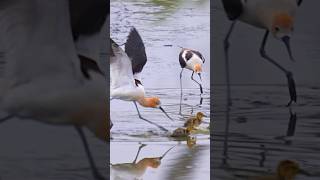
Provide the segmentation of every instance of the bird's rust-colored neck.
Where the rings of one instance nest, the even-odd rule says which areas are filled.
[[[273,28],[276,27],[281,27],[287,29],[291,29],[293,26],[294,22],[294,18],[290,15],[287,13],[275,13],[273,16]]]
[[[148,97],[150,98],[146,97],[144,97],[140,99],[139,98],[138,103],[144,107],[148,107],[155,108],[160,104],[160,102],[159,98],[155,97]]]

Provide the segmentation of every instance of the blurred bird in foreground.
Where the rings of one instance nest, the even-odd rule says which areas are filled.
[[[300,168],[298,163],[290,160],[283,160],[278,164],[276,174],[263,176],[255,177],[250,178],[250,180],[294,180],[297,174],[301,174],[308,175],[309,177],[309,173],[305,171]]]

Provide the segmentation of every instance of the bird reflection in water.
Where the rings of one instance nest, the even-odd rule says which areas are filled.
[[[161,165],[161,161],[169,151],[175,147],[176,146],[174,146],[169,149],[161,156],[160,157],[144,158],[137,162],[138,157],[140,152],[142,148],[146,146],[145,144],[141,144],[138,150],[135,158],[133,162],[131,163],[111,164],[111,180],[135,180],[142,179],[142,177],[145,173],[148,167],[156,169],[157,168]]]

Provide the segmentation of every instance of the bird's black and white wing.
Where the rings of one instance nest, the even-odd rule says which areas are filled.
[[[230,20],[236,20],[240,15],[241,17],[241,15],[243,11],[243,7],[242,0],[222,0],[223,6],[227,15]]]
[[[143,68],[147,61],[147,55],[146,57],[145,47],[141,37],[136,29],[133,27],[130,32],[128,36],[127,40],[125,44],[125,51],[132,62],[132,70],[135,77],[135,79],[139,80],[140,81],[141,80],[139,76],[138,75],[143,69]]]
[[[131,61],[127,55],[118,44],[116,44],[111,38],[111,46],[110,67],[110,81],[111,85],[110,87],[111,92],[118,88],[123,87],[134,86],[134,81],[132,69],[132,65]]]
[[[194,50],[190,50],[191,52],[195,54],[201,59],[203,63],[205,63],[205,59],[202,54],[198,51]]]

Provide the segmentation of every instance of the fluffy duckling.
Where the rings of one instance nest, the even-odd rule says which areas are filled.
[[[194,128],[199,126],[202,122],[202,118],[204,117],[208,117],[206,116],[201,112],[197,112],[196,116],[193,116],[191,117],[185,122],[184,127],[188,127],[190,126]]]
[[[249,180],[294,180],[296,175],[299,174],[304,174],[309,176],[309,174],[301,169],[300,168],[298,163],[290,160],[282,160],[284,161],[280,161],[280,162],[278,165],[276,174],[272,175],[263,176],[257,177],[253,177]]]
[[[177,137],[175,138],[182,137],[187,137],[191,134],[193,129],[195,129],[191,126],[187,126],[189,127],[180,127],[173,131],[173,134],[172,132],[171,137]]]

